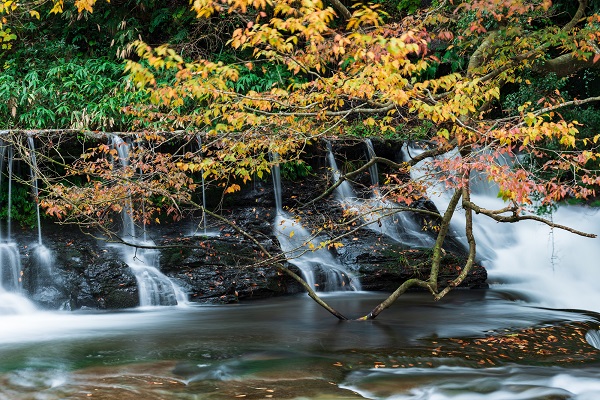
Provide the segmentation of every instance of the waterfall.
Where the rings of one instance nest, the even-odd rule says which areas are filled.
[[[22,280],[21,282],[22,269],[19,252],[16,243],[12,242],[0,242],[0,315],[11,314],[27,314],[35,312],[35,306],[26,298],[22,294]]]
[[[511,224],[500,224],[487,217],[475,215],[473,220],[477,222],[473,227],[474,233],[477,239],[477,252],[479,261],[496,259],[496,253],[499,248],[507,246],[514,242],[514,233],[509,229],[504,229],[500,226],[509,228]],[[429,160],[424,160],[411,168],[410,173],[412,181],[420,181],[425,183],[428,198],[435,204],[439,212],[443,214],[447,208],[452,195],[447,189],[440,176],[441,172],[429,164]],[[505,206],[504,202],[497,197],[498,188],[482,176],[473,175],[471,179],[472,191],[471,197],[474,202],[486,208],[501,208]],[[450,225],[450,233],[460,241],[466,248],[467,244],[465,229],[466,217],[463,209],[459,204]],[[421,147],[403,145],[402,154],[404,160],[408,160],[424,151]],[[452,151],[442,157],[447,158],[460,157],[456,151]]]
[[[478,258],[488,271],[492,288],[509,293],[532,304],[550,308],[591,310],[600,312],[600,292],[597,287],[600,280],[600,268],[595,264],[600,258],[600,239],[585,238],[559,229],[551,229],[547,225],[533,221],[524,221],[517,223],[499,223],[486,216],[474,214],[474,233],[477,243]],[[573,227],[586,232],[600,234],[600,213],[598,209],[585,206],[562,205],[548,216],[553,222]],[[416,180],[427,179],[432,184],[427,194],[442,214],[447,207],[449,195],[442,185],[435,183],[433,175],[436,171],[426,165],[428,161],[424,160],[411,169],[411,177]],[[497,197],[497,188],[490,184],[481,187],[476,184],[471,198],[474,203],[489,209],[498,209],[506,206],[506,203]],[[460,209],[455,213],[451,226],[458,238],[466,244],[464,237],[464,210]],[[415,147],[406,147],[403,151],[406,158],[424,151]],[[474,176],[481,182],[488,182],[485,178]],[[500,164],[505,162],[499,159]]]
[[[357,197],[349,181],[342,182],[336,189],[335,194],[343,208],[357,212],[366,223],[366,227],[378,233],[389,237],[395,241],[410,247],[430,247],[436,242],[430,235],[423,231],[420,225],[407,213],[398,211],[399,205],[383,198],[378,187],[378,173],[376,165],[369,169],[373,186],[371,199],[361,199]],[[333,153],[331,143],[327,141],[327,157],[335,183],[339,180],[341,175]],[[372,141],[366,141],[369,159],[375,156]]]
[[[2,173],[4,169],[4,165],[5,161],[7,147],[2,139],[0,139],[0,191],[4,190],[3,189],[2,184],[3,177]],[[0,224],[0,242],[2,242],[3,238],[2,228],[2,224]]]
[[[7,239],[10,240],[12,236],[11,234],[12,224],[11,226],[12,206],[12,188],[13,170],[13,166],[14,152],[12,146],[8,147],[8,199],[7,222]]]
[[[154,249],[138,248],[119,244],[115,245],[120,250],[124,261],[135,275],[138,287],[140,306],[144,307],[151,306],[165,306],[183,304],[187,303],[187,296],[182,289],[160,271],[158,252]],[[133,217],[133,202],[129,196],[121,214],[123,222],[122,229],[122,234],[125,240],[135,245],[152,247],[154,243],[146,238],[145,229],[143,241],[137,238],[135,223]],[[117,151],[119,164],[123,168],[128,168],[130,160],[130,145],[117,135],[112,135],[112,145]]]
[[[128,197],[121,213],[122,221],[122,232],[123,236],[136,240],[136,231],[132,213],[133,213],[133,209],[131,197]],[[118,162],[123,169],[129,167],[130,159],[130,145],[117,135],[112,135],[112,147],[117,151],[118,157]]]
[[[120,251],[124,261],[135,275],[138,287],[139,299],[141,307],[157,306],[167,306],[182,305],[187,303],[187,296],[182,289],[160,271],[158,250],[138,248],[122,245],[116,245]],[[148,246],[154,246],[153,241],[146,241],[134,240],[135,245]]]
[[[372,185],[375,189],[379,184],[379,175],[378,168],[376,163],[375,163],[369,167],[369,172],[371,180]],[[369,161],[375,157],[376,155],[373,144],[370,138],[366,138],[365,143],[367,150],[367,158]]]
[[[368,226],[376,230],[398,242],[411,247],[432,247],[435,243],[435,239],[429,234],[423,231],[421,224],[415,219],[413,215],[407,212],[398,212],[394,213],[394,209],[398,208],[399,205],[382,197],[378,187],[378,171],[375,163],[369,169],[374,186],[371,201],[371,208],[383,210],[375,214],[366,214],[378,224],[372,223]],[[365,139],[369,161],[376,156],[374,148],[370,139]],[[371,221],[367,218],[367,222]]]
[[[8,177],[9,181],[8,200],[7,237],[2,236],[2,232],[0,228],[0,315],[11,314],[27,314],[35,311],[35,306],[26,298],[22,294],[22,268],[19,251],[16,243],[11,240],[10,218],[12,202],[11,203],[12,169],[13,152],[12,148],[0,140],[0,191],[2,187],[2,174],[4,170],[5,158],[8,152]]]
[[[335,194],[339,201],[343,203],[347,201],[351,201],[356,199],[356,195],[351,185],[348,181],[344,180],[335,190]],[[334,182],[338,182],[340,180],[341,174],[337,166],[337,163],[334,156],[331,143],[328,141],[326,142],[327,150],[327,160],[331,168]]]
[[[299,220],[283,210],[280,169],[277,163],[278,155],[271,155],[272,159],[275,163],[272,168],[272,174],[274,186],[276,209],[276,214],[274,224],[274,233],[280,244],[281,249],[290,263],[296,266],[301,270],[303,277],[309,286],[318,291],[360,290],[360,281],[350,272],[325,248],[321,246],[322,240],[303,227]]]
[[[53,254],[43,243],[40,212],[39,197],[38,174],[38,168],[35,144],[33,136],[29,135],[27,138],[30,155],[30,167],[33,191],[36,205],[37,228],[38,238],[37,244],[33,247],[32,252],[34,263],[34,269],[32,274],[33,280],[33,287],[36,292],[44,291],[44,286],[52,282],[54,279],[52,272],[52,266],[54,258]]]
[[[42,240],[41,223],[40,213],[39,198],[39,191],[37,173],[37,163],[34,140],[32,136],[28,136],[28,143],[30,151],[30,158],[31,164],[30,166],[32,183],[33,187],[33,193],[35,198],[36,206],[36,210],[38,233],[38,243],[41,247],[43,244]]]
[[[13,242],[9,243],[0,243],[0,288],[1,288],[7,291],[18,292],[21,288],[21,266],[20,257],[16,243]]]

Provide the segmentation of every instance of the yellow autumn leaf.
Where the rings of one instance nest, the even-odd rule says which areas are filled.
[[[53,7],[50,11],[51,14],[58,14],[63,12],[64,0],[55,0],[54,3]]]
[[[225,193],[233,193],[240,190],[242,188],[237,184],[233,184],[226,188]]]
[[[91,13],[93,12],[93,7],[96,1],[97,0],[75,0],[74,4],[77,8],[80,13],[85,10]]]

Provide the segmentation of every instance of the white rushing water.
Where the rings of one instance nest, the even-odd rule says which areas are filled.
[[[119,244],[114,246],[118,248],[123,256],[123,260],[130,268],[134,274],[138,285],[140,307],[182,305],[187,303],[187,294],[173,281],[161,272],[159,268],[158,250],[147,248],[137,248]],[[122,235],[124,240],[140,246],[153,247],[154,243],[147,239],[145,228],[143,232],[143,238],[137,238],[135,222],[133,218],[133,202],[128,197],[121,213],[123,222]],[[112,145],[117,151],[119,164],[124,168],[129,167],[130,144],[115,134],[112,138]]]
[[[534,305],[553,308],[590,310],[600,312],[600,291],[597,286],[600,281],[600,268],[597,263],[600,258],[600,239],[583,237],[560,229],[553,229],[542,223],[531,221],[524,221],[516,223],[499,223],[483,215],[474,215],[474,233],[477,243],[477,253],[483,265],[487,268],[490,281],[496,289],[510,292]],[[561,205],[557,210],[546,216],[556,223],[572,227],[585,232],[600,234],[600,214],[597,209],[584,206]],[[491,184],[485,189],[486,180],[482,180],[475,185],[472,202],[489,209],[500,209],[507,205],[497,197],[497,190]],[[427,193],[441,213],[447,209],[450,197],[443,187],[433,185]],[[455,235],[464,242],[464,211],[460,208],[455,215],[451,227]],[[416,179],[425,179],[428,172],[424,170],[422,162],[411,170],[411,178]],[[417,154],[421,150],[414,148],[408,149],[404,148],[404,157]]]
[[[280,244],[281,249],[290,263],[297,266],[302,272],[307,284],[317,291],[331,291],[360,290],[360,283],[357,277],[343,266],[326,248],[321,245],[321,239],[313,235],[288,213],[281,211],[276,214],[274,225],[274,232]]]
[[[21,280],[22,269],[19,252],[16,243],[12,242],[0,243],[0,316],[14,314],[29,314],[35,311],[35,307],[32,302],[23,296]]]
[[[430,359],[446,365],[427,368],[371,368],[371,362],[363,363],[359,349],[386,358],[386,349],[420,349],[434,338],[476,337],[509,328],[514,329],[574,321],[590,322],[586,338],[591,345],[600,347],[600,335],[588,314],[535,308],[497,296],[499,290],[514,292],[531,304],[559,308],[576,308],[598,311],[600,271],[595,264],[600,257],[599,239],[588,239],[531,222],[500,224],[486,218],[476,217],[476,231],[481,257],[497,290],[454,292],[435,304],[426,293],[407,293],[375,323],[339,323],[308,298],[291,296],[260,302],[214,307],[159,307],[113,312],[81,311],[73,312],[39,312],[17,292],[21,270],[17,245],[11,242],[0,244],[0,368],[0,399],[53,399],[88,397],[124,398],[124,387],[130,390],[128,398],[210,398],[214,393],[202,393],[203,388],[218,388],[214,396],[233,398],[268,388],[273,398],[291,393],[290,398],[354,398],[359,395],[343,391],[336,396],[309,396],[310,380],[344,388],[370,399],[459,400],[560,399],[590,400],[600,398],[600,368],[594,363],[563,366],[519,365],[516,357],[500,368],[474,368],[463,359]],[[338,272],[339,285],[352,279],[328,250],[311,251],[321,243],[292,216],[282,209],[279,177],[275,231],[284,251],[293,256],[289,260],[312,274],[323,266]],[[124,259],[140,279],[140,292],[148,292],[141,305],[185,303],[185,294],[159,271],[156,251],[119,246]],[[554,221],[597,233],[600,229],[600,215],[591,208],[568,206],[553,213]],[[333,293],[327,300],[348,315],[361,315],[383,299],[376,293]],[[491,190],[479,189],[472,200],[491,208],[501,204]],[[124,237],[140,245],[153,243],[137,238],[134,221],[124,217]],[[442,212],[447,202],[443,188],[432,188],[430,195]],[[460,238],[464,216],[458,212],[454,228]],[[31,249],[32,256],[45,257],[36,247]],[[128,376],[124,371],[130,365],[136,373]],[[227,371],[229,381],[209,379],[222,379],[222,371]],[[315,274],[311,285],[324,278]],[[148,387],[162,390],[148,395]],[[311,380],[301,378],[309,371]],[[228,384],[232,392],[223,391]],[[418,167],[413,172],[418,180]]]
[[[593,400],[600,398],[600,381],[597,377],[598,372],[596,368],[588,370],[574,370],[559,368],[540,368],[514,365],[516,366],[483,369],[453,366],[446,366],[435,368],[418,368],[396,369],[383,368],[353,373],[348,377],[348,383],[342,386],[361,394],[364,398],[373,399],[402,400],[510,400],[558,399]]]
[[[276,215],[274,223],[274,233],[280,244],[281,249],[285,254],[288,261],[300,269],[307,284],[317,291],[337,291],[360,290],[360,281],[337,260],[326,248],[320,244],[326,240],[313,235],[308,229],[303,227],[299,220],[283,210],[282,201],[282,195],[281,178],[279,165],[275,164],[272,169],[276,210]],[[273,154],[272,159],[277,160],[277,156]]]
[[[435,242],[432,236],[425,232],[416,220],[408,212],[399,212],[400,205],[386,199],[381,194],[379,190],[378,172],[376,164],[369,168],[373,188],[370,200],[358,198],[350,182],[344,180],[335,190],[336,197],[343,208],[356,213],[366,223],[366,227],[395,241],[410,247],[431,247]],[[327,159],[332,171],[334,182],[339,181],[341,175],[333,153],[331,143],[327,142]],[[375,152],[369,139],[366,143],[369,158],[375,157]]]
[[[2,180],[5,163],[5,157],[7,156],[8,191],[6,236],[3,236],[1,226],[0,227],[0,315],[19,314],[29,314],[36,311],[36,309],[32,302],[23,295],[22,288],[22,274],[23,272],[17,244],[11,240],[11,213],[12,203],[11,199],[12,191],[12,175],[13,149],[0,140],[0,191],[2,188]],[[41,240],[35,248],[50,254],[49,249],[41,245]]]
[[[41,228],[41,222],[39,200],[39,192],[37,170],[37,161],[35,145],[34,139],[32,136],[28,136],[28,144],[30,151],[30,167],[32,184],[34,197],[36,205],[36,213],[38,233],[38,243],[41,247],[43,244]]]

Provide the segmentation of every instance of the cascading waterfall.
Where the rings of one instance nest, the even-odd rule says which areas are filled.
[[[280,169],[278,164],[274,164],[272,168],[276,208],[276,214],[274,224],[274,233],[280,243],[281,249],[290,263],[298,267],[302,272],[304,278],[308,285],[317,291],[323,291],[360,290],[360,281],[350,272],[325,248],[321,247],[320,240],[302,226],[299,220],[283,210]],[[277,156],[273,155],[272,159],[276,162]]]
[[[119,245],[114,245],[119,248],[125,262],[135,275],[138,285],[140,307],[179,305],[187,303],[187,296],[182,289],[160,271],[157,250],[149,248],[138,248],[134,246]],[[129,197],[121,214],[123,220],[122,233],[125,240],[135,245],[153,247],[154,243],[146,238],[144,229],[144,239],[140,240],[136,235],[136,229],[132,214],[134,205]],[[112,145],[117,151],[121,168],[129,167],[130,145],[115,134],[112,138]]]
[[[342,182],[336,189],[335,194],[342,207],[357,212],[366,223],[366,227],[378,233],[389,237],[395,241],[410,247],[430,247],[435,243],[434,239],[421,229],[418,223],[405,212],[398,212],[399,205],[384,199],[380,194],[377,168],[375,164],[369,170],[373,188],[371,199],[362,199],[357,197],[350,183],[346,181]],[[339,181],[341,175],[333,153],[331,143],[327,141],[327,159],[335,182]],[[375,156],[372,142],[367,138],[366,143],[369,159]]]
[[[133,212],[131,199],[129,196],[126,201],[121,214],[122,220],[122,232],[125,238],[136,239],[135,226],[132,215]],[[129,167],[130,153],[130,144],[126,142],[120,137],[117,135],[112,135],[112,147],[117,151],[118,161],[122,168],[126,168]]]
[[[344,180],[335,190],[336,196],[341,203],[345,203],[354,202],[357,200],[356,195],[351,185],[348,181]],[[327,160],[330,166],[332,171],[333,181],[336,182],[340,181],[341,174],[334,156],[331,143],[327,140],[326,144],[328,152],[327,153]]]
[[[35,306],[26,298],[22,294],[22,268],[19,251],[16,243],[11,240],[10,220],[11,210],[12,163],[13,157],[12,147],[8,146],[0,139],[0,189],[2,186],[2,174],[4,170],[4,164],[5,158],[8,152],[8,177],[9,181],[8,200],[7,237],[2,236],[2,231],[0,228],[0,315],[9,314],[27,314],[35,311]]]
[[[474,233],[477,243],[478,257],[489,272],[489,279],[495,289],[505,291],[532,304],[550,308],[591,310],[600,312],[600,293],[596,284],[600,281],[600,268],[595,264],[600,257],[600,239],[585,238],[559,229],[552,229],[541,223],[530,221],[523,221],[515,224],[499,223],[485,216],[474,214]],[[561,205],[550,217],[555,223],[571,226],[586,232],[600,234],[600,214],[597,209],[584,206]],[[436,184],[430,174],[436,172],[427,168],[425,160],[411,169],[411,177],[416,180],[427,179],[432,184],[427,194],[442,214],[448,206],[449,195],[443,186]],[[497,197],[498,189],[491,185],[476,184],[471,198],[473,202],[489,209],[499,209],[507,205]],[[455,214],[455,218],[451,224],[458,238],[464,240],[464,211],[460,208]],[[403,151],[405,158],[423,151],[416,147],[406,147]],[[480,177],[473,177],[481,182],[488,182]]]
[[[166,276],[159,269],[158,251],[152,249],[136,248],[123,245],[118,245],[123,258],[134,274],[138,285],[139,299],[141,307],[182,305],[187,303],[187,296],[182,289]],[[135,245],[148,246],[152,246],[155,244],[151,241],[144,242],[134,240]]]
[[[3,190],[2,183],[3,179],[3,175],[5,160],[7,151],[7,147],[2,139],[0,139],[0,191]],[[3,238],[2,224],[0,222],[0,242],[2,242]]]
[[[12,237],[11,233],[12,225],[12,219],[11,221],[12,213],[12,189],[13,171],[13,167],[14,151],[11,145],[8,149],[8,199],[7,222],[7,237],[9,241]]]
[[[43,245],[42,238],[41,227],[41,223],[39,201],[39,192],[37,172],[37,159],[36,155],[34,139],[32,136],[28,136],[28,144],[30,151],[30,160],[31,164],[30,166],[32,183],[33,189],[33,193],[35,198],[36,206],[36,212],[38,232],[38,243],[41,247]]]
[[[9,314],[27,314],[35,311],[35,306],[26,298],[22,294],[22,283],[21,281],[22,269],[19,252],[16,243],[9,241],[0,241],[0,315]]]
[[[38,241],[33,250],[36,262],[35,281],[35,288],[42,288],[46,283],[52,280],[52,275],[51,268],[53,260],[53,254],[43,243],[39,199],[39,191],[37,170],[38,168],[34,138],[28,135],[27,139],[30,152],[30,166],[33,194],[35,198],[37,223]]]
[[[377,230],[398,242],[411,247],[432,247],[435,243],[435,239],[426,232],[424,232],[421,225],[416,221],[412,215],[406,212],[393,212],[399,205],[382,197],[378,187],[379,186],[378,171],[375,163],[370,169],[371,178],[374,187],[371,201],[373,209],[382,209],[377,214],[381,215],[380,219],[376,219],[377,225],[373,223],[368,226],[371,228]],[[373,145],[370,139],[365,140],[369,160],[376,156]],[[377,217],[377,215],[369,214],[370,216]]]
[[[375,191],[379,185],[379,174],[377,164],[376,162],[369,167],[369,172],[372,185]],[[376,156],[373,144],[370,138],[366,138],[365,143],[367,150],[367,156],[368,162]]]
[[[494,260],[497,255],[497,250],[513,244],[515,236],[510,224],[500,224],[487,217],[475,215],[474,221],[478,222],[473,226],[474,234],[477,239],[477,250],[478,258],[481,262]],[[425,160],[412,167],[410,173],[412,181],[426,181],[427,195],[442,215],[447,208],[452,196],[448,191],[439,176],[440,172]],[[504,202],[497,197],[498,187],[484,177],[473,174],[471,181],[472,200],[486,208],[501,208],[505,206]],[[450,225],[450,233],[460,241],[466,248],[467,244],[465,229],[466,217],[463,209],[459,204]],[[404,160],[408,160],[424,151],[422,148],[405,144],[402,149],[402,156]],[[450,158],[459,156],[456,151],[451,151],[441,157]]]

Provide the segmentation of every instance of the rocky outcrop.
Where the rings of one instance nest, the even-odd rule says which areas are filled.
[[[165,240],[161,244],[175,246],[161,251],[161,269],[165,274],[178,282],[189,295],[190,301],[199,302],[233,302],[245,299],[258,299],[280,295],[297,293],[303,290],[299,284],[288,276],[269,265],[259,264],[264,258],[256,246],[224,230],[219,236],[207,237],[199,236]],[[264,245],[270,249],[273,245],[270,238]]]
[[[207,303],[225,303],[298,293],[303,291],[300,285],[286,274],[268,264],[263,264],[264,257],[258,247],[226,226],[213,226],[206,237],[201,233],[189,236],[190,224],[174,223],[151,231],[155,244],[160,247],[160,270],[188,293],[189,301]],[[15,235],[22,254],[24,288],[33,300],[42,307],[50,309],[78,309],[82,308],[103,309],[133,308],[139,304],[136,279],[116,247],[72,229],[46,224],[44,228],[44,244],[52,255],[49,268],[37,259],[34,232],[23,231]],[[367,229],[342,239],[343,246],[333,251],[339,260],[360,279],[364,291],[393,291],[404,281],[412,277],[426,277],[431,253],[430,249],[408,249]],[[256,238],[264,248],[275,254],[278,250],[277,241],[272,232],[273,208],[256,206],[231,209],[230,218]],[[458,275],[464,262],[460,254],[447,252],[443,260],[439,282],[441,286]],[[485,287],[486,270],[477,266],[461,286],[467,288]],[[305,222],[309,225],[311,218],[307,215]],[[289,262],[288,267],[299,273]],[[321,204],[319,208],[331,206]]]
[[[100,309],[115,309],[135,307],[139,304],[137,284],[134,275],[115,249],[100,241],[84,234],[77,229],[68,229],[47,223],[44,227],[44,237],[43,246],[48,252],[47,257],[39,257],[38,252],[39,246],[35,241],[30,232],[22,231],[15,235],[22,253],[23,287],[33,301],[43,308],[52,309],[79,309],[83,308]]]
[[[265,257],[257,245],[223,223],[210,221],[208,234],[204,234],[203,229],[193,229],[193,219],[186,222],[175,222],[150,228],[148,234],[160,249],[160,270],[183,289],[193,302],[222,303],[299,293],[304,289],[287,275],[265,261]],[[18,244],[22,256],[24,289],[35,302],[45,308],[79,309],[83,308],[112,309],[136,307],[139,303],[136,279],[117,248],[93,237],[84,234],[75,227],[63,227],[48,223],[43,226],[44,242],[52,257],[45,259],[37,254],[37,234],[30,230],[13,231],[13,237]],[[393,291],[407,279],[415,277],[426,279],[429,273],[430,249],[408,248],[369,229],[361,229],[340,239],[341,246],[330,250],[344,266],[360,279],[364,291]],[[221,205],[223,215],[253,236],[269,253],[276,254],[279,250],[279,245],[273,233],[273,222],[275,217],[273,186],[269,180],[255,182],[234,195],[226,197]],[[284,208],[295,208],[294,213],[308,229],[316,231],[326,225],[335,228],[346,217],[333,195],[309,207],[299,208],[325,189],[329,182],[322,155],[311,160],[314,174],[306,179],[282,183]],[[439,280],[440,288],[458,275],[464,264],[464,250],[461,244],[451,238],[446,245]],[[461,286],[467,288],[486,287],[486,270],[477,265]],[[378,154],[388,152],[390,159],[399,149],[399,143],[378,142]],[[358,196],[368,196],[369,175],[357,177]],[[345,147],[346,157],[360,160],[363,144]],[[435,209],[431,203],[423,201],[422,208]],[[215,204],[222,200],[212,197],[209,192],[209,199]],[[287,267],[301,274],[292,264],[286,263]],[[328,231],[333,235],[348,231]]]

